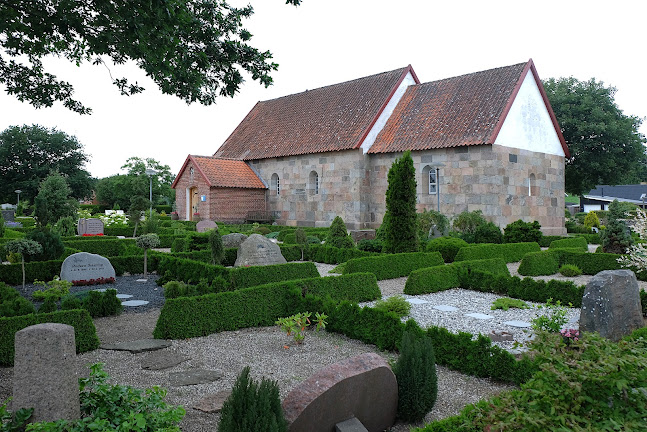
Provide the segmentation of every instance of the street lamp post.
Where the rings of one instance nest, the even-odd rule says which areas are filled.
[[[22,192],[23,191],[19,189],[14,191],[16,192],[14,193],[17,193],[17,208],[19,205],[20,199],[20,195]]]
[[[153,169],[149,168],[145,172],[149,177],[150,183],[149,194],[150,206],[149,213],[149,217],[152,217],[152,176],[158,173]]]

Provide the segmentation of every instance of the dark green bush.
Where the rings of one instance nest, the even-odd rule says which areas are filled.
[[[345,300],[357,302],[372,301],[381,297],[381,292],[374,274],[370,273],[355,273],[336,277],[327,277],[323,278],[319,277],[294,281],[294,285],[300,289],[303,296],[310,295],[317,296],[323,298],[329,297],[334,300]]]
[[[452,224],[452,228],[458,233],[459,237],[469,243],[475,243],[475,233],[478,227],[487,223],[487,220],[484,218],[481,210],[476,210],[474,211],[464,211],[454,217]]]
[[[566,264],[574,265],[581,269],[583,274],[590,275],[594,275],[604,270],[614,270],[622,268],[616,260],[621,256],[616,254],[600,253],[590,253],[567,250],[557,250],[560,255],[560,266]]]
[[[284,237],[283,242],[285,244],[290,244],[292,245],[297,244],[296,235],[296,233],[289,233]]]
[[[540,247],[545,248],[549,247],[552,241],[566,239],[567,239],[572,237],[556,236],[546,236],[544,235],[538,243],[539,243]]]
[[[378,280],[390,279],[407,276],[413,271],[421,268],[438,266],[444,263],[442,256],[439,252],[432,252],[428,253],[418,252],[412,253],[390,254],[385,255],[352,259],[347,261],[342,273],[345,274],[364,272],[369,272],[375,274]]]
[[[32,303],[28,300],[20,295],[18,291],[12,287],[0,282],[0,317],[10,317],[24,315],[34,313],[35,309]]]
[[[28,263],[25,263],[25,276],[27,284],[36,280],[40,280],[47,281],[51,280],[60,273],[61,267],[63,261],[59,260],[53,261],[36,261]],[[0,265],[0,281],[12,285],[22,285],[22,268],[20,263],[16,264],[6,265]]]
[[[499,227],[492,222],[488,222],[478,226],[474,233],[474,243],[487,243],[500,244],[503,240],[503,236]]]
[[[175,280],[182,281],[187,283],[192,282],[197,282],[201,279],[205,278],[211,280],[219,276],[229,280],[230,269],[222,266],[217,266],[188,259],[178,258],[164,254],[160,254],[157,269],[158,273],[163,275],[170,280]],[[153,258],[153,253],[150,258]]]
[[[44,314],[34,314],[5,318],[0,318],[0,365],[5,366],[9,366],[13,365],[14,357],[14,340],[16,332],[32,325],[49,322],[59,323],[71,325],[75,328],[75,334],[76,352],[79,353],[90,351],[98,348],[99,342],[93,322],[89,314],[86,310],[67,310]]]
[[[569,238],[558,240],[551,242],[550,247],[551,249],[562,248],[575,248],[580,249],[585,252],[589,251],[588,250],[588,244],[585,238],[579,237],[572,237],[574,238]]]
[[[434,349],[431,339],[406,330],[403,335],[400,350],[400,355],[393,369],[398,385],[398,399],[397,416],[403,421],[412,423],[421,421],[427,413],[431,411],[436,401],[438,388]]]
[[[504,229],[503,242],[506,243],[515,243],[540,242],[543,235],[540,229],[541,225],[537,221],[529,222],[525,222],[520,219],[507,225]]]
[[[520,243],[496,244],[484,244],[461,248],[455,257],[455,261],[478,260],[492,258],[503,258],[507,263],[521,261],[525,254],[532,252],[539,252],[541,249],[537,243],[532,242],[530,243]]]
[[[93,290],[89,291],[82,304],[83,308],[87,310],[93,318],[100,317],[112,316],[120,314],[123,307],[120,300],[116,296],[118,292],[114,289],[108,289],[104,292],[95,291]]]
[[[354,248],[354,243],[352,239],[348,234],[347,229],[341,217],[337,216],[333,221],[330,227],[328,235],[326,239],[326,245],[339,248]]]
[[[211,229],[208,234],[208,242],[211,254],[212,264],[217,265],[221,265],[225,257],[225,252],[221,236],[217,229]]]
[[[526,276],[531,276],[552,275],[557,273],[559,269],[559,256],[553,251],[541,251],[539,252],[533,252],[529,253],[524,256],[518,269],[518,274]]]
[[[440,238],[433,239],[428,242],[426,247],[426,251],[429,252],[437,251],[441,253],[445,263],[450,263],[454,261],[454,259],[460,248],[468,246],[468,243],[459,238],[453,237],[438,237]]]
[[[279,394],[279,388],[276,382],[263,378],[260,384],[249,378],[250,367],[245,367],[237,378],[230,395],[223,405],[218,426],[218,432],[256,432],[260,431],[275,432],[287,432],[288,424],[284,417]]]
[[[378,253],[362,251],[354,248],[336,248],[325,244],[323,245],[310,245],[307,252],[306,259],[315,262],[331,264],[338,264],[346,262],[350,259],[371,256],[375,256],[379,255]]]
[[[601,244],[601,242],[600,235],[596,233],[597,234],[572,234],[574,235],[572,236],[585,238],[588,244]]]
[[[80,309],[82,308],[82,304],[79,298],[75,296],[71,295],[67,295],[61,299],[61,310],[67,310]]]
[[[135,241],[132,239],[122,239],[98,238],[94,237],[92,240],[66,240],[64,243],[65,246],[89,253],[98,254],[106,257],[119,256],[124,253],[128,245],[133,246]]]
[[[378,239],[361,239],[357,244],[357,249],[363,251],[374,252],[378,253],[382,252],[383,248],[383,242]]]
[[[35,241],[41,245],[43,249],[41,253],[25,257],[25,262],[38,261],[46,261],[59,259],[64,251],[64,246],[59,234],[53,232],[46,228],[40,228],[28,233],[26,237],[27,239]]]
[[[319,277],[319,273],[313,262],[305,262],[303,263],[291,263],[263,266],[241,267],[231,269],[229,273],[232,289],[238,289],[275,282],[305,278]]]
[[[56,312],[58,309],[57,301],[52,297],[47,297],[43,303],[42,303],[38,309],[38,313],[40,314],[47,313]]]
[[[124,225],[114,225],[112,226],[108,226],[104,227],[104,235],[109,236],[117,236],[132,237],[133,233],[133,229],[131,227]]]
[[[573,277],[578,276],[582,274],[582,271],[576,266],[567,264],[560,267],[559,272],[564,276],[569,277]]]
[[[375,303],[374,308],[380,310],[387,312],[394,312],[397,316],[402,317],[409,315],[412,305],[411,303],[406,300],[403,296],[399,295],[395,295],[383,300],[379,300]]]

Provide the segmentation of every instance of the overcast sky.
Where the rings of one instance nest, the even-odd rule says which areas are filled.
[[[573,76],[583,81],[593,77],[617,88],[616,101],[625,114],[647,116],[647,99],[644,20],[647,15],[647,1],[599,1],[561,0],[525,1],[469,0],[438,1],[430,0],[304,0],[301,7],[286,6],[282,0],[250,0],[256,13],[244,26],[253,33],[252,46],[272,52],[280,69],[273,74],[275,84],[267,89],[250,79],[234,99],[222,99],[213,106],[187,105],[176,97],[161,94],[142,72],[132,66],[125,72],[147,89],[143,94],[130,97],[120,96],[104,66],[75,66],[57,59],[46,62],[54,73],[71,82],[76,88],[75,97],[94,110],[91,116],[81,116],[66,110],[61,105],[37,110],[5,93],[0,92],[0,131],[12,125],[35,124],[56,128],[77,137],[91,158],[87,168],[93,176],[100,178],[119,173],[128,156],[153,157],[177,173],[188,154],[212,155],[257,102],[398,68],[411,64],[421,82],[425,82],[522,62],[532,58],[542,79]],[[123,69],[111,67],[113,76],[118,76]],[[232,5],[246,5],[247,1],[231,0]],[[643,125],[640,132],[647,135],[647,125]]]

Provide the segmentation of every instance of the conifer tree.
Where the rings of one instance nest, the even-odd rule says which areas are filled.
[[[221,236],[217,228],[209,231],[209,242],[212,258],[213,264],[217,265],[221,264],[225,254]]]
[[[389,221],[386,227],[385,250],[390,253],[414,252],[418,250],[418,240],[416,206],[416,191],[415,170],[410,151],[406,151],[402,156],[394,161],[388,173],[388,186],[386,194],[386,211],[388,215],[384,219]]]
[[[331,225],[329,231],[328,235],[326,239],[326,245],[332,246],[340,248],[354,248],[354,243],[352,239],[348,234],[347,229],[342,218],[340,216],[336,216]]]
[[[618,200],[614,200],[609,206],[608,221],[606,229],[602,230],[600,234],[601,242],[604,252],[609,253],[624,254],[633,243],[631,236],[630,231],[625,222],[621,220],[625,215],[619,204]]]

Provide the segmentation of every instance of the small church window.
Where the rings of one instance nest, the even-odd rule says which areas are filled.
[[[315,195],[319,194],[319,177],[317,172],[313,170],[313,171],[310,172],[309,177],[308,187],[310,194],[314,194]]]
[[[271,177],[271,191],[276,195],[280,195],[280,180],[278,174],[274,173]]]
[[[535,187],[536,177],[534,173],[532,174],[530,174],[528,181],[528,196],[532,196],[532,189],[534,185]]]
[[[437,192],[437,185],[438,187],[437,180],[437,169],[433,168],[429,170],[429,180],[428,184],[429,186],[428,190],[429,194],[436,194]]]

